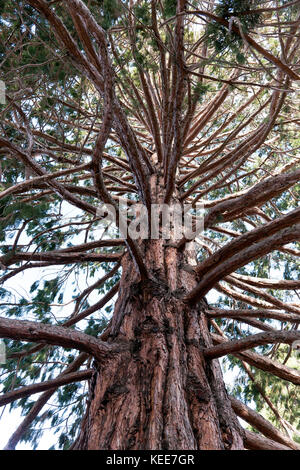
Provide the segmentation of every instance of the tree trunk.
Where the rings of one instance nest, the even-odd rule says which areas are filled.
[[[179,300],[185,290],[196,284],[194,273],[186,270],[186,264],[189,260],[189,252],[180,253],[174,248],[165,246],[162,240],[145,241],[145,258],[156,280],[139,281],[132,262],[127,255],[124,261],[119,296],[113,316],[109,341],[127,341],[130,345],[130,352],[112,356],[106,363],[98,365],[92,385],[91,401],[75,448],[95,450],[106,449],[120,450],[135,449],[243,449],[242,433],[227,396],[218,360],[205,362],[201,349],[212,344],[204,311],[206,304],[200,303],[193,309]]]
[[[91,396],[80,434],[73,447],[77,449],[101,450],[108,449],[114,450],[175,449],[181,450],[206,449],[243,449],[243,432],[232,409],[224,384],[218,360],[205,361],[202,352],[203,348],[213,345],[205,312],[206,302],[202,301],[192,308],[180,299],[198,283],[192,266],[197,263],[192,243],[188,244],[182,252],[163,239],[155,240],[148,239],[139,242],[150,279],[141,281],[129,254],[123,257],[122,276],[108,341],[125,341],[130,345],[129,352],[115,355],[102,364],[96,364],[95,376],[91,384]],[[160,202],[163,184],[154,174],[152,189],[158,196],[155,202]]]

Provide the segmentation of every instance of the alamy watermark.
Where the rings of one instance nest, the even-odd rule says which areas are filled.
[[[184,237],[188,240],[193,240],[197,235],[203,231],[204,225],[204,220],[203,216],[204,212],[203,206],[200,204],[194,207],[190,204],[151,204],[150,209],[141,203],[135,203],[129,205],[120,201],[118,205],[103,204],[98,207],[96,215],[101,221],[100,225],[111,238],[121,238],[125,239],[130,238],[134,240],[141,239],[154,239],[179,240]]]
[[[292,350],[294,350],[296,354],[296,356],[300,357],[300,340],[297,340],[292,343]]]
[[[4,341],[0,339],[0,364],[5,364],[6,362],[6,347]]]
[[[6,86],[4,81],[0,80],[0,104],[6,104]]]

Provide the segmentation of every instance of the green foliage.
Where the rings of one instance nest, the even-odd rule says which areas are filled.
[[[164,0],[163,4],[164,10],[164,16],[167,18],[177,15],[176,14],[177,0]]]
[[[48,280],[44,281],[42,288],[37,290],[37,283],[35,282],[31,287],[31,293],[33,293],[36,289],[37,291],[36,295],[32,298],[33,302],[32,310],[36,318],[45,322],[50,322],[50,317],[49,315],[51,311],[50,304],[53,303],[60,289],[60,285],[59,278],[54,278],[56,279]]]
[[[214,12],[215,15],[224,19],[230,22],[230,18],[234,17],[238,18],[244,34],[248,32],[258,24],[261,16],[257,13],[242,15],[240,14],[255,8],[260,3],[256,0],[221,0],[217,5]],[[234,53],[238,63],[245,63],[245,56],[241,53],[240,49],[243,43],[241,35],[233,31],[229,31],[226,27],[212,20],[207,27],[207,32],[208,42],[214,46],[216,52],[221,53],[227,50],[229,50]],[[236,23],[233,24],[238,27]]]
[[[61,73],[61,78],[65,73],[60,61],[52,62],[47,62],[50,58],[49,50],[44,43],[34,41],[35,37],[34,28],[38,27],[41,28],[40,33],[40,38],[44,41],[49,41],[49,34],[46,27],[46,22],[34,9],[27,5],[24,5],[23,15],[26,26],[26,33],[22,24],[17,11],[15,2],[3,2],[2,17],[0,23],[4,40],[6,33],[8,36],[12,34],[16,36],[17,31],[21,28],[21,32],[27,41],[22,50],[17,49],[14,53],[6,57],[4,53],[5,49],[3,49],[3,53],[1,58],[1,47],[0,50],[0,58],[5,59],[2,68],[3,72],[12,69],[19,65],[23,66],[23,74],[39,73],[43,72],[56,79]]]
[[[1,200],[0,207],[0,213],[2,214],[2,218],[0,220],[0,239],[5,240],[5,230],[14,227],[18,227],[22,221],[32,219],[36,221],[47,217],[47,212],[49,209],[49,202],[44,201],[34,204],[28,204],[20,202],[11,202],[10,196]]]
[[[150,6],[148,2],[144,1],[145,2],[140,3],[134,7],[134,14],[137,21],[137,25],[139,25],[139,22],[141,22],[145,25],[149,25],[150,23],[151,18],[150,15]]]
[[[252,381],[242,368],[232,387],[231,393],[244,402],[250,404],[254,402],[256,406],[256,410],[275,426],[279,428],[285,433],[286,429],[273,411],[269,407],[262,396],[261,391],[269,398],[282,419],[291,424],[295,430],[292,434],[292,437],[299,442],[300,428],[300,421],[299,404],[298,389],[296,385],[285,381],[273,375],[259,370],[252,367],[251,371],[255,378],[255,382]],[[283,346],[277,349],[275,347],[271,348],[271,358],[276,361],[283,362],[287,356],[289,347]],[[298,362],[293,353],[286,363],[288,367],[300,370]],[[230,369],[239,363],[231,358],[226,360],[231,362]]]
[[[230,17],[234,16],[239,18],[241,23],[245,29],[247,31],[256,25],[259,19],[259,13],[254,13],[245,15],[241,15],[241,13],[249,12],[255,8],[259,7],[259,0],[220,0],[217,4],[215,10],[216,15],[229,21]]]
[[[193,88],[194,96],[194,100],[197,101],[202,102],[204,97],[209,90],[211,89],[211,85],[207,84],[204,84],[200,82],[198,82]]]
[[[98,320],[93,319],[89,319],[88,324],[88,325],[84,331],[85,333],[95,337],[99,336],[106,327],[107,325],[107,320],[103,317]]]
[[[97,2],[100,6],[101,21],[101,25],[103,29],[107,30],[113,26],[117,21],[123,12],[122,2],[119,0],[98,0]]]
[[[47,172],[51,172],[81,164],[86,156],[85,149],[93,150],[95,141],[95,128],[99,129],[103,102],[91,82],[73,67],[71,58],[55,37],[47,21],[25,2],[0,2],[0,53],[1,71],[7,83],[9,93],[22,108],[32,129],[40,131],[35,139],[35,151],[45,147],[52,151],[35,157]],[[32,189],[26,194],[14,194],[0,200],[0,252],[8,259],[19,251],[49,252],[97,239],[100,230],[92,215],[72,212],[74,208],[64,202],[55,192],[42,197],[36,197],[43,189]],[[130,46],[128,22],[126,18],[128,2],[119,0],[85,0],[99,24],[107,31],[115,25],[114,40],[115,54],[109,49],[111,59],[116,70],[116,93],[125,104],[124,111],[134,129],[139,114],[149,126],[148,109],[139,74],[141,68],[147,78],[154,76],[157,89],[149,90],[155,105],[161,99],[158,43],[151,27],[151,3],[145,0],[135,1],[134,20],[136,26],[134,47]],[[29,293],[15,292],[18,288],[0,287],[1,313],[10,318],[32,319],[50,325],[63,325],[86,286],[90,285],[114,267],[112,263],[88,263],[74,264],[52,267],[34,282],[27,275],[31,270],[23,272],[25,283],[29,281]],[[280,155],[264,160],[273,149],[267,146],[251,155],[251,165],[246,162],[230,176],[230,184],[221,184],[224,173],[213,176],[198,189],[205,192],[204,199],[209,203],[251,187],[262,177],[273,174],[296,155],[300,142],[298,134],[287,133],[284,114],[294,113],[292,102],[282,109],[274,130]],[[2,392],[57,377],[78,356],[76,351],[47,345],[33,354],[30,350],[35,344],[5,339],[10,356],[1,369]],[[22,440],[36,448],[44,429],[55,428],[59,448],[68,449],[77,433],[85,408],[87,392],[86,384],[81,383],[62,386],[51,399],[51,405],[35,419]],[[229,88],[230,98],[215,116],[199,133],[199,157],[197,144],[192,154],[192,169],[205,163],[204,153],[212,157],[212,167],[244,139],[239,137],[217,156],[212,153],[256,109],[254,105],[239,113],[227,127],[226,121],[250,94],[242,88]],[[215,22],[209,21],[206,32],[208,42],[207,59],[200,59],[205,74],[227,79],[233,57],[239,64],[245,64],[248,52],[243,50],[241,37]],[[280,251],[275,251],[237,270],[240,274],[269,278],[274,271],[287,279],[299,279],[300,266],[294,257]],[[285,417],[298,427],[296,390],[281,380],[252,368],[255,377]],[[259,392],[242,370],[238,359],[231,356],[224,361],[227,369],[240,371],[231,393],[253,405],[277,425],[276,419],[267,410]],[[249,32],[261,21],[257,14],[241,15],[245,11],[260,6],[258,1],[218,0],[213,13],[229,22],[232,15],[239,18],[244,32]],[[176,15],[177,0],[162,0],[163,10],[157,10],[159,31],[166,58],[168,81],[172,84],[173,62],[171,33],[175,22],[169,22],[167,27],[159,27],[165,19]],[[196,106],[195,116],[223,85],[206,79],[198,83],[186,73],[185,90],[191,91],[190,97],[185,96],[183,112],[187,111],[188,98]],[[24,181],[25,171],[23,163],[1,147],[0,154],[1,176],[0,191]],[[300,184],[292,188],[295,199],[286,191],[261,208],[272,220],[296,207],[300,196]],[[114,306],[113,301],[73,327],[97,338],[105,328]],[[1,126],[6,138],[25,151],[29,145],[27,137],[16,124],[15,111],[8,105]],[[79,194],[81,200],[95,204],[99,203],[93,192],[93,177],[82,178],[81,173],[65,178],[66,187],[72,191],[77,186],[92,192]],[[121,277],[119,271],[100,288],[81,299],[76,314],[81,313],[109,291]],[[217,224],[242,234],[249,231],[249,223],[259,227],[261,219],[251,214],[245,218],[224,224],[224,215],[218,214]],[[229,339],[243,338],[254,331],[238,321],[218,319],[217,324],[223,328]],[[63,21],[80,51],[86,53],[63,2],[52,2],[51,7]],[[250,308],[246,302],[216,295],[212,303],[221,308]],[[212,247],[222,246],[233,238],[224,233],[209,231]],[[19,407],[25,416],[35,403],[35,398],[28,397],[11,404],[10,409]],[[126,161],[124,151],[115,139],[106,146],[105,151]],[[154,147],[143,126],[138,127],[139,143],[152,153]],[[258,350],[283,362],[288,351],[282,348],[278,351],[266,346]],[[184,41],[188,49],[197,41],[197,33],[185,26]],[[293,302],[291,293],[266,289],[280,300]],[[202,146],[201,139],[209,138],[225,123],[220,138]],[[246,136],[260,125],[255,119],[253,124],[240,132]],[[198,60],[187,53],[187,66],[197,67]],[[241,76],[258,81],[259,73],[248,71]],[[19,247],[13,249],[13,242],[24,224]],[[207,259],[207,251],[202,247],[198,252],[198,260]],[[287,21],[293,21],[292,8],[282,13]],[[146,112],[134,93],[133,85],[139,90]],[[170,110],[175,90],[170,89],[169,100],[166,104]],[[77,150],[61,150],[57,141]],[[259,95],[260,104],[268,97],[267,90]],[[128,199],[137,200],[138,194],[121,194]],[[200,2],[193,0],[187,8],[198,8]],[[185,191],[196,182],[196,177],[184,186]],[[251,299],[258,300],[258,295],[244,291]],[[274,322],[261,318],[261,322],[274,326]],[[201,45],[193,51],[202,57]],[[296,368],[296,364],[289,360],[288,366]],[[48,142],[43,136],[43,132],[51,138]],[[98,43],[91,37],[96,51]],[[210,184],[214,189],[205,193]],[[23,13],[23,24],[18,12]],[[28,95],[22,90],[29,88]]]

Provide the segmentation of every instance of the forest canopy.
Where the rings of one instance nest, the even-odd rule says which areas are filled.
[[[49,427],[58,440],[52,448],[70,449],[85,425],[97,364],[127,352],[118,317],[127,288],[131,299],[146,298],[148,286],[165,286],[162,304],[172,297],[183,317],[196,308],[203,312],[207,323],[201,353],[209,363],[220,360],[223,372],[231,377],[226,386],[234,413],[246,422],[245,448],[300,448],[299,396],[300,370],[296,347],[300,344],[299,319],[300,159],[299,155],[300,21],[300,1],[215,0],[32,0],[2,1],[0,7],[0,79],[6,88],[0,104],[1,124],[0,141],[0,338],[4,338],[6,361],[0,366],[3,420],[17,409],[25,416],[6,446],[13,449],[22,441],[38,449],[40,439]],[[149,241],[120,236],[113,222],[105,225],[98,209],[108,203],[117,213],[117,223],[132,216],[119,212],[122,204],[132,209],[140,202],[148,211],[155,202],[171,205],[175,202],[190,208],[196,222],[198,205],[202,207],[203,230],[192,239],[194,258],[189,258],[190,241],[185,238],[163,240],[160,246]],[[144,342],[136,326],[134,342],[134,355]],[[172,272],[174,256],[178,260],[176,275]],[[127,286],[128,272],[132,273],[132,287]],[[223,438],[225,449],[232,443]],[[165,260],[161,269],[158,258]]]

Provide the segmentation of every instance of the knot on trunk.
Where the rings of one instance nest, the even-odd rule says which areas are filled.
[[[99,409],[103,409],[110,401],[115,399],[119,397],[121,395],[126,394],[130,391],[129,390],[125,385],[125,384],[121,382],[117,382],[108,388],[107,389],[100,404]]]
[[[211,392],[209,388],[202,383],[201,383],[199,379],[196,375],[192,374],[187,375],[186,385],[186,389],[188,393],[189,396],[193,395],[199,402],[208,403],[210,403],[209,402],[211,398]]]
[[[161,280],[145,279],[131,285],[130,290],[130,297],[138,299],[144,304],[148,302],[155,297],[160,299],[165,298],[171,295],[169,288],[166,283]]]

